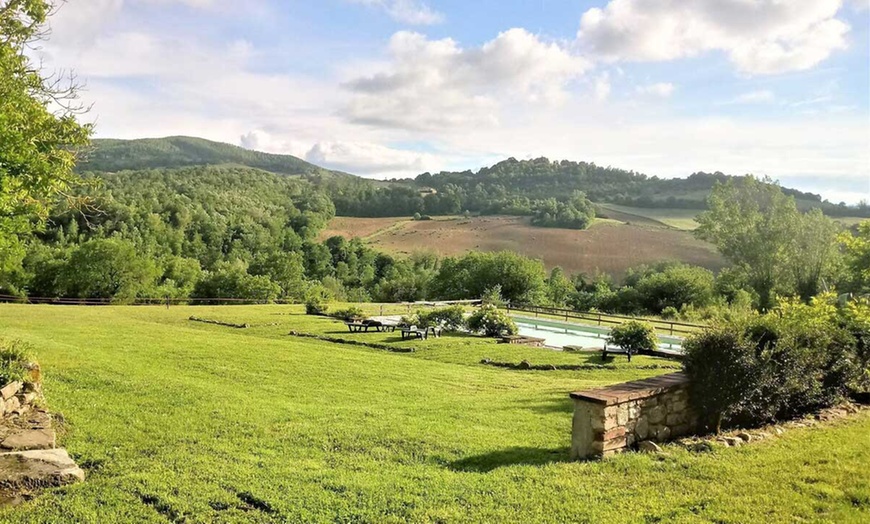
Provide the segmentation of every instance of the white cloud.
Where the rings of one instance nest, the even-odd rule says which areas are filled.
[[[662,82],[663,83],[657,83],[639,86],[636,88],[636,92],[643,95],[650,95],[665,98],[670,96],[674,92],[675,88],[674,84]]]
[[[399,22],[411,25],[432,25],[442,23],[445,17],[442,13],[434,10],[421,0],[348,0],[354,3],[362,4],[368,6],[383,9],[390,17]]]
[[[353,172],[364,175],[386,175],[411,172],[418,174],[428,170],[440,163],[433,155],[428,154],[394,149],[376,144],[355,142],[321,142],[313,146],[304,157],[307,161],[328,168]]]
[[[577,39],[593,55],[606,60],[639,61],[663,61],[695,56],[711,51],[724,51],[740,71],[751,74],[770,74],[809,69],[824,60],[835,51],[846,47],[845,36],[850,26],[835,17],[842,6],[841,0],[612,0],[603,8],[588,9],[582,17]]]
[[[757,91],[752,91],[741,94],[727,103],[736,104],[749,104],[768,103],[773,102],[776,98],[775,94],[769,90],[755,90]]]
[[[582,75],[591,65],[556,43],[546,43],[524,29],[510,29],[480,47],[463,49],[453,39],[431,40],[418,33],[398,32],[392,38],[390,44],[390,62],[386,69],[375,74],[350,80],[345,86],[356,95],[345,111],[350,119],[359,123],[417,129],[452,127],[477,123],[498,123],[499,108],[510,101],[522,104],[541,102],[558,102],[566,98],[565,88],[568,83]]]
[[[593,92],[595,99],[601,101],[606,100],[609,96],[612,88],[608,71],[604,72],[596,77],[593,83]]]

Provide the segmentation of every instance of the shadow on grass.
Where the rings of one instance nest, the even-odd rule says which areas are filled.
[[[460,472],[473,472],[486,473],[502,467],[513,466],[541,466],[549,464],[569,462],[569,454],[570,448],[566,447],[550,449],[527,447],[513,447],[478,455],[468,457],[446,464],[449,469]]]

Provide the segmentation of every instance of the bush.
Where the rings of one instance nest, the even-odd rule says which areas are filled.
[[[855,335],[843,326],[844,313],[833,306],[825,296],[814,300],[810,305],[787,301],[775,312],[730,322],[692,337],[684,345],[686,356],[683,367],[692,380],[692,401],[709,427],[720,428],[722,423],[752,425],[786,419],[838,403],[858,384],[866,373],[866,363],[861,365]]]
[[[346,309],[334,311],[328,315],[332,317],[347,322],[351,322],[361,320],[366,318],[364,313],[362,309],[356,306],[352,306]]]
[[[470,316],[467,321],[467,325],[470,331],[481,334],[488,337],[497,337],[518,334],[518,328],[512,319],[503,311],[491,305],[484,305]]]
[[[332,296],[331,291],[321,284],[315,284],[308,289],[305,295],[305,306],[306,314],[311,315],[326,315],[328,310],[328,303]]]
[[[672,306],[668,306],[662,310],[661,315],[662,318],[668,320],[677,320],[679,316],[680,312],[678,309]]]
[[[633,320],[624,323],[613,328],[610,335],[607,340],[608,344],[613,344],[622,348],[631,354],[635,354],[643,352],[653,352],[657,347],[658,341],[653,327],[647,323]]]
[[[27,365],[34,361],[30,346],[23,342],[18,340],[0,340],[0,387],[15,381],[26,381],[29,376],[29,370]]]
[[[418,317],[422,327],[435,326],[440,326],[449,331],[457,331],[465,327],[466,323],[465,318],[465,311],[463,307],[459,305],[455,305],[426,312],[418,312]]]

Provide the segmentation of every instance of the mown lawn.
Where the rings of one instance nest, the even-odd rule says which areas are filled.
[[[38,349],[49,405],[65,417],[67,430],[61,442],[88,472],[86,483],[48,492],[22,506],[0,510],[0,522],[501,522],[868,522],[870,512],[870,415],[825,427],[793,430],[777,438],[742,448],[695,454],[670,446],[664,456],[626,454],[604,462],[568,462],[571,416],[568,391],[667,372],[649,367],[671,363],[651,359],[617,360],[616,369],[522,372],[479,365],[482,355],[494,360],[544,362],[549,359],[594,363],[591,356],[561,354],[533,348],[512,348],[463,337],[403,343],[418,348],[415,354],[400,354],[288,336],[290,330],[350,337],[339,324],[302,315],[299,308],[277,306],[212,308],[91,308],[0,305],[0,333],[28,340]],[[253,327],[242,330],[189,322],[190,316],[249,322]],[[362,334],[357,337],[378,342],[394,335]]]

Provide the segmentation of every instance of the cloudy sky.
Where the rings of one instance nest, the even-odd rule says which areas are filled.
[[[586,160],[666,177],[685,176],[698,170],[769,175],[788,185],[816,192],[835,202],[870,199],[870,0],[307,0],[69,0],[52,21],[52,39],[39,51],[49,68],[72,68],[86,83],[98,137],[132,138],[177,135],[198,136],[271,152],[292,154],[324,166],[371,177],[398,177],[445,169],[476,169],[508,157]]]

